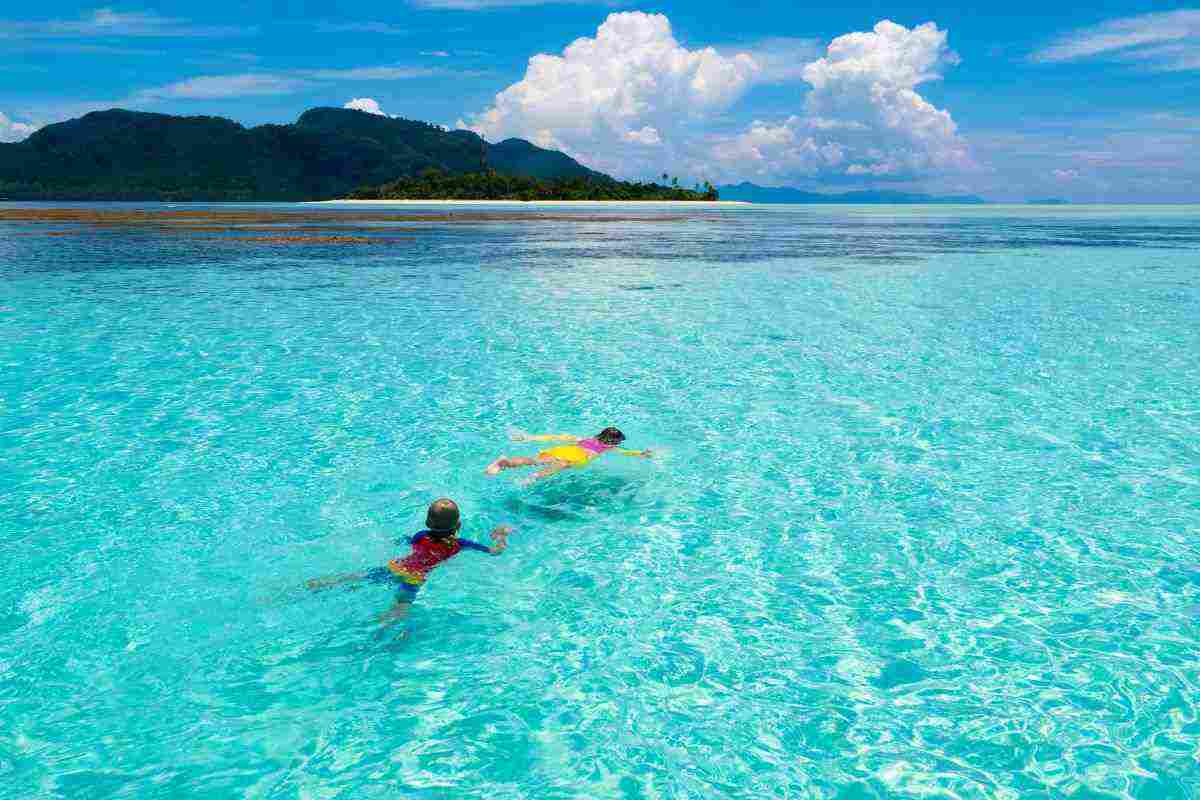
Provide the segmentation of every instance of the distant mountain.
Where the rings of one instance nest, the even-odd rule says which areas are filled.
[[[471,131],[448,131],[431,124],[338,108],[313,108],[291,125],[266,125],[250,128],[220,117],[183,117],[113,109],[42,128],[20,143],[0,144],[0,197],[11,199],[181,200],[226,201],[263,200],[317,200],[344,196],[357,188],[385,183],[433,169],[454,175],[490,169],[505,174],[551,179],[584,178],[611,180],[564,155],[515,138],[491,145]]]
[[[952,196],[940,196],[884,190],[874,191],[856,191],[832,194],[805,191],[788,187],[764,187],[746,182],[735,185],[718,187],[721,199],[726,200],[759,203],[803,204],[980,204],[988,201],[975,195]]]

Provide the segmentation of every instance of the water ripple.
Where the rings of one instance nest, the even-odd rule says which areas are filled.
[[[417,225],[398,249],[276,248],[265,242],[205,244],[157,234],[0,238],[0,797],[732,797],[1185,798],[1198,796],[1200,581],[1200,214],[1188,209],[763,209],[697,213],[684,222],[562,221]],[[374,618],[390,601],[381,588],[307,596],[305,578],[383,563],[438,494],[459,498],[474,536],[505,520],[519,527],[503,559],[463,554],[430,579],[400,640],[377,636]],[[482,466],[512,445],[507,430],[584,432],[617,423],[657,460],[615,459],[532,489],[482,476]]]

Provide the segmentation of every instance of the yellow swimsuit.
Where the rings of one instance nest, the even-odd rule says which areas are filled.
[[[542,451],[538,454],[538,460],[560,460],[567,463],[572,467],[583,466],[595,457],[595,454],[577,445],[565,445]]]
[[[577,444],[559,446],[542,451],[538,455],[538,460],[559,460],[565,462],[572,467],[577,467],[585,465],[602,453],[614,448],[593,438],[581,439]]]

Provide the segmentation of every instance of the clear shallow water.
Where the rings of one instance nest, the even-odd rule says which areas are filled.
[[[420,224],[410,242],[385,247],[221,242],[150,231],[92,231],[78,237],[15,236],[34,226],[0,224],[0,797],[521,798],[1200,797],[1200,209],[796,208],[694,211],[686,221]],[[386,588],[311,596],[296,588],[308,577],[376,565],[403,550],[393,540],[419,529],[425,504],[443,493],[463,504],[468,534],[508,521],[519,528],[503,558],[465,553],[432,575],[400,641],[378,638],[373,617],[390,603]],[[507,430],[590,433],[611,423],[663,456],[654,463],[614,458],[534,489],[481,475],[495,454],[536,451],[507,441]]]

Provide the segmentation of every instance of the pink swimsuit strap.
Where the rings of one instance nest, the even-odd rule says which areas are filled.
[[[597,454],[602,453],[613,447],[594,438],[587,438],[578,441],[578,446],[593,453]]]

